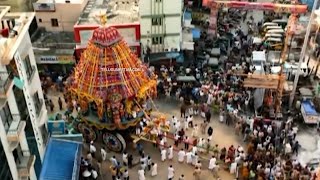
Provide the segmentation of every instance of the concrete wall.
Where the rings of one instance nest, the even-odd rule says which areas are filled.
[[[163,50],[177,49],[179,52],[182,39],[181,37],[182,15],[182,9],[183,5],[182,1],[178,0],[172,1],[162,0],[162,2],[156,3],[158,2],[147,0],[140,0],[139,4],[141,31],[141,42],[144,48],[148,46],[151,48],[152,52],[159,52],[159,48]],[[163,22],[163,26],[152,26],[151,21],[152,23],[152,15],[164,15]],[[156,34],[159,35],[163,34],[163,45],[152,45],[152,36]]]
[[[47,31],[51,31],[55,32],[62,31],[72,32],[73,31],[73,27],[78,20],[79,17],[86,5],[88,1],[89,0],[83,0],[83,2],[81,3],[56,3],[55,6],[55,11],[53,12],[36,12],[36,16],[37,22],[39,27],[45,27]],[[53,27],[51,23],[51,19],[58,19],[58,23],[60,25],[57,27]],[[41,23],[39,20],[40,18],[42,21]]]
[[[34,133],[36,137],[35,138],[40,145],[42,146],[38,146],[38,150],[42,160],[43,157],[45,152],[45,145],[43,142],[42,133],[39,127],[47,121],[47,111],[44,104],[42,108],[41,112],[39,116],[35,116],[35,118],[32,118],[32,114],[35,113],[34,107],[35,103],[33,98],[34,93],[38,92],[39,98],[43,100],[44,98],[38,71],[37,69],[35,57],[33,52],[32,45],[28,31],[27,30],[15,54],[15,60],[18,68],[19,70],[19,66],[17,62],[18,61],[16,57],[20,57],[21,61],[23,62],[26,56],[29,56],[31,66],[34,66],[35,70],[35,71],[32,78],[30,82],[26,79],[26,74],[25,76],[26,70],[23,64],[21,67],[22,71],[23,72],[19,72],[20,79],[23,79],[26,89],[23,90],[24,92],[25,97],[30,95],[30,98],[25,98],[27,102],[28,109],[31,120],[34,127]],[[29,108],[29,103],[31,105],[30,106],[34,108]]]

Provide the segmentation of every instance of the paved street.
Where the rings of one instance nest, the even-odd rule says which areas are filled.
[[[172,164],[176,171],[176,178],[182,174],[183,174],[187,177],[186,180],[190,180],[194,179],[192,175],[194,168],[188,165],[178,163],[175,155],[172,162],[169,161],[163,162],[160,161],[160,154],[159,150],[153,147],[151,143],[143,142],[142,144],[145,150],[146,154],[151,156],[153,161],[158,164],[158,176],[151,178],[150,173],[151,172],[147,172],[147,179],[162,180],[166,179],[167,173],[167,167]],[[214,116],[210,124],[214,130],[213,136],[213,140],[212,144],[219,144],[220,147],[228,147],[233,144],[233,145],[237,146],[241,138],[235,136],[233,128],[220,123],[217,116]],[[160,112],[164,112],[167,117],[170,118],[174,115],[180,117],[179,108],[179,103],[174,100],[166,100],[162,99],[160,100],[155,100],[155,103],[158,107]],[[211,180],[214,178],[207,169],[208,165],[208,160],[202,160],[203,165],[203,169],[201,180]],[[111,180],[111,176],[109,170],[110,162],[105,162],[103,166],[104,171],[102,172],[103,180]],[[52,94],[47,97],[52,100],[55,104],[55,111],[59,110],[57,102],[59,96],[62,97],[62,95],[54,93],[49,93]],[[220,177],[224,180],[231,180],[235,178],[224,170],[220,170],[219,173]],[[130,177],[134,180],[138,180],[137,173],[139,165],[129,171]],[[203,119],[199,117],[195,117],[195,123],[199,123],[199,126]],[[82,153],[85,155],[87,153],[87,145],[84,146],[86,150]],[[191,131],[190,128],[187,132],[188,135],[191,136]],[[121,155],[117,154],[119,160],[122,160]],[[168,139],[169,144],[173,144],[172,140]],[[130,153],[136,150],[130,148],[129,153]],[[97,142],[96,147],[101,146],[101,144]],[[108,157],[112,157],[113,153],[108,154]],[[53,114],[49,112],[49,118]],[[134,152],[137,158],[138,152]],[[100,158],[99,154],[97,158]],[[180,146],[183,147],[182,143]]]

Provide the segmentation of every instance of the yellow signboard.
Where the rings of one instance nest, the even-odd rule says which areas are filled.
[[[75,59],[74,56],[70,55],[62,55],[60,56],[41,56],[40,59],[39,57],[40,63],[47,64],[71,64],[75,63]]]

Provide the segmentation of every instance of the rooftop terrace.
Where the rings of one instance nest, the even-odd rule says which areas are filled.
[[[14,54],[17,49],[20,45],[23,38],[24,34],[29,32],[28,31],[29,27],[35,15],[36,14],[32,12],[28,13],[22,12],[24,13],[7,13],[10,9],[10,7],[6,6],[0,6],[0,18],[2,26],[0,30],[2,32],[0,36],[0,54],[1,64],[5,65],[9,63],[13,57]]]
[[[75,44],[74,37],[74,33],[72,32],[49,32],[47,31],[43,28],[38,28],[36,32],[33,34],[31,39],[33,47],[42,48],[74,48],[76,43]]]
[[[100,24],[100,20],[97,16],[101,14],[106,14],[107,16],[107,24],[121,24],[138,22],[139,20],[139,13],[138,0],[89,0],[87,5],[76,24],[79,25],[85,25]]]
[[[74,49],[76,46],[76,44],[74,40],[74,33],[72,32],[48,32],[43,28],[39,28],[35,34],[33,34],[32,39],[31,37],[33,49],[35,54],[40,55],[46,55],[44,54],[50,55],[54,54],[71,55],[74,53]]]

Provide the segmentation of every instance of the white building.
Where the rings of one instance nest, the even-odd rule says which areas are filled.
[[[10,179],[16,180],[21,179],[28,179],[33,180],[38,179],[36,175],[40,173],[42,160],[45,150],[47,138],[47,129],[45,123],[47,119],[47,112],[45,107],[43,94],[34,56],[29,33],[29,27],[35,16],[35,13],[8,13],[10,7],[6,6],[0,6],[0,18],[2,26],[0,30],[0,107],[0,163],[0,177],[5,180]]]
[[[152,53],[162,52],[167,51],[180,51],[181,40],[182,36],[182,14],[183,4],[182,0],[140,0],[139,5],[141,32],[141,42],[145,51],[146,47],[150,48]]]
[[[48,31],[58,32],[61,31],[73,32],[73,27],[76,23],[77,22],[79,17],[82,13],[88,2],[88,0],[39,0],[35,3],[33,3],[33,7],[35,12],[36,12],[36,16],[38,24],[39,27],[43,27],[44,28]]]

